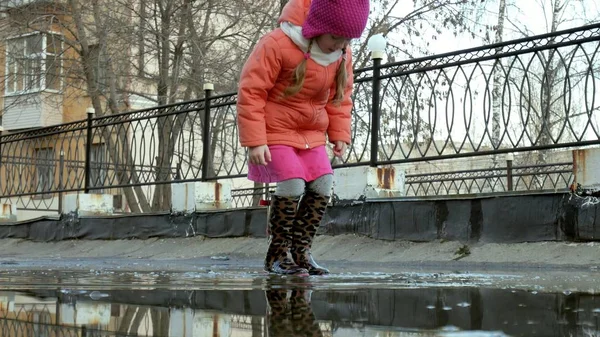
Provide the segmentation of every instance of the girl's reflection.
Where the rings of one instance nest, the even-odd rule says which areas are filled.
[[[267,322],[268,336],[273,337],[286,337],[290,336],[303,337],[321,337],[322,333],[313,313],[311,306],[311,296],[312,290],[300,288],[295,288],[290,292],[285,289],[272,289],[266,290],[266,296],[268,303]]]

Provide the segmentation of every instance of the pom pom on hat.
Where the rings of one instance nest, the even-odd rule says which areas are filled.
[[[311,39],[324,34],[330,34],[350,39],[359,38],[362,34],[366,26],[369,14],[370,7],[369,0],[313,0],[310,6],[308,16],[302,26],[302,34],[307,39]]]

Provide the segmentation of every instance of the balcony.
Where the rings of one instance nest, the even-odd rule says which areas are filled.
[[[5,131],[29,128],[44,127],[59,124],[63,122],[63,95],[50,92],[41,91],[39,92],[22,95],[8,96],[4,98],[4,113],[2,117],[2,125]]]

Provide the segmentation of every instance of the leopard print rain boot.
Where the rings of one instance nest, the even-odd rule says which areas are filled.
[[[293,336],[298,337],[323,337],[323,333],[316,319],[311,306],[311,290],[305,289],[293,289],[290,300],[292,324],[294,332]]]
[[[301,201],[299,207],[294,224],[292,245],[290,251],[294,262],[303,268],[307,269],[310,275],[322,275],[329,274],[329,270],[318,265],[314,260],[311,253],[311,247],[318,228],[325,213],[330,198],[310,191],[307,191]]]
[[[292,326],[293,323],[291,319],[291,307],[288,302],[287,289],[271,289],[266,290],[267,306],[267,310],[265,326],[267,330],[266,336],[279,337],[290,337],[294,336],[294,330]]]
[[[271,197],[271,206],[269,220],[269,245],[264,265],[265,270],[269,272],[278,274],[304,276],[308,275],[308,270],[300,267],[288,256],[289,247],[292,240],[292,227],[294,223],[299,198],[284,197],[273,195]]]

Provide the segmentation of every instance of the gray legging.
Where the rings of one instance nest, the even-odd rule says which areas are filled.
[[[275,195],[283,197],[298,197],[304,194],[307,187],[312,192],[326,197],[330,196],[333,183],[333,174],[326,174],[310,182],[305,183],[304,179],[291,179],[277,183]]]

